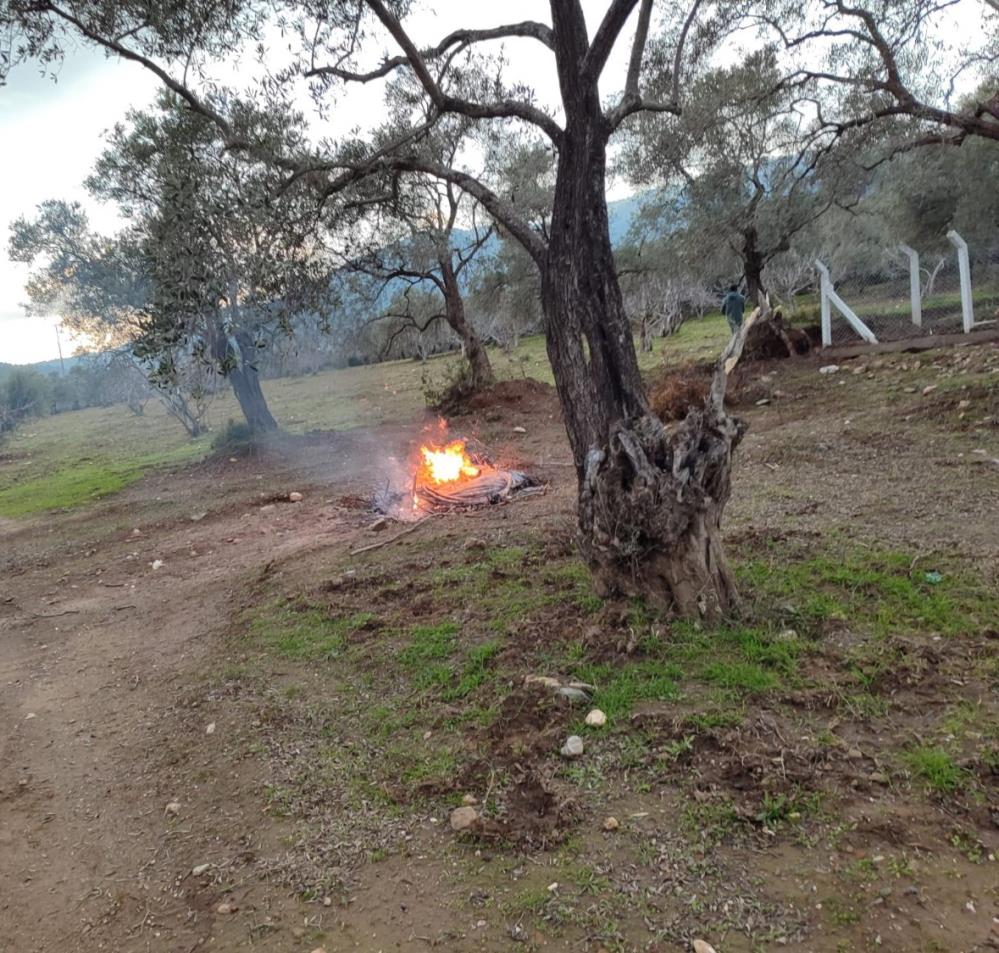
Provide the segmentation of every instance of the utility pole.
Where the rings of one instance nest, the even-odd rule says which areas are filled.
[[[61,376],[65,377],[65,367],[61,345],[61,342],[59,330],[59,325],[55,324],[54,326],[56,334],[57,345],[61,370]]]

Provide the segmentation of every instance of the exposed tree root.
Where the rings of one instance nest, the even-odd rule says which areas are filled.
[[[738,603],[737,587],[724,555],[720,529],[722,513],[729,498],[732,453],[745,432],[745,424],[725,413],[724,398],[729,376],[740,357],[748,335],[769,310],[757,309],[734,337],[719,360],[706,401],[672,430],[651,414],[618,423],[611,432],[607,448],[590,450],[582,481],[579,512],[581,548],[594,573],[601,594],[641,595],[682,615],[717,620],[729,614]]]

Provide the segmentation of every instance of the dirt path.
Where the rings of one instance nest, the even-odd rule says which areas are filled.
[[[187,708],[192,684],[205,658],[215,653],[233,607],[233,584],[268,563],[350,535],[355,530],[313,500],[260,513],[256,485],[245,480],[237,502],[192,522],[183,503],[211,490],[212,476],[187,477],[172,501],[176,517],[145,522],[164,502],[148,500],[156,485],[85,517],[60,517],[0,528],[3,549],[10,556],[0,597],[0,715],[4,726],[0,762],[0,949],[22,952],[76,947],[86,949],[192,949],[215,932],[213,898],[185,874],[198,863],[218,862],[234,850],[252,847],[252,825],[243,824],[238,793],[245,780],[237,771],[218,777],[211,771],[213,738],[196,709]],[[196,818],[199,829],[213,831],[208,843],[198,844],[190,823]],[[203,760],[201,785],[191,783],[192,767]],[[175,735],[183,729],[195,733],[195,742]],[[175,817],[166,806],[183,797]],[[297,532],[284,532],[291,519]]]

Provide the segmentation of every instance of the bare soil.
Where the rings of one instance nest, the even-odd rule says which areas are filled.
[[[386,950],[685,950],[699,936],[719,950],[981,950],[999,947],[999,762],[989,759],[999,683],[999,621],[951,638],[918,621],[877,641],[857,620],[828,615],[816,624],[797,674],[760,695],[740,696],[737,719],[706,719],[706,688],[685,690],[684,702],[643,700],[602,735],[586,736],[587,754],[570,770],[556,752],[582,713],[522,682],[550,657],[550,674],[565,675],[566,658],[625,667],[643,656],[633,606],[571,602],[545,572],[571,558],[575,477],[552,390],[508,384],[455,420],[453,428],[491,448],[497,462],[530,470],[550,484],[544,497],[438,518],[360,557],[351,552],[378,540],[366,507],[384,457],[404,459],[430,418],[386,428],[290,440],[259,453],[157,474],[113,499],[82,510],[0,525],[0,951]],[[806,359],[754,366],[743,412],[751,427],[738,456],[726,533],[735,561],[804,560],[833,541],[913,554],[913,572],[970,573],[994,592],[999,578],[999,349],[982,347],[847,362],[832,375]],[[494,593],[532,585],[542,597],[513,613],[490,664],[503,674],[462,699],[389,682],[392,655],[379,655],[403,619],[431,626],[455,617],[473,640],[496,631]],[[274,602],[339,618],[365,616],[330,661],[281,655],[251,638],[255,615]],[[453,759],[416,777],[396,771],[368,713],[398,696],[415,746],[447,742]],[[948,793],[928,789],[899,762],[900,750],[939,739],[942,718],[977,711],[953,744],[961,783]],[[496,562],[491,582],[459,606],[432,569],[458,585],[492,551],[527,550],[518,566]],[[452,834],[447,815],[464,794],[475,794],[483,815],[473,835]],[[669,642],[670,620],[649,622]]]

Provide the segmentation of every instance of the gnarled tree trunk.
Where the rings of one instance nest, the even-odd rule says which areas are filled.
[[[445,320],[462,341],[465,355],[470,367],[472,388],[477,391],[493,385],[495,381],[494,373],[486,350],[466,315],[464,302],[450,256],[442,257],[440,263],[444,287],[445,309]]]
[[[210,324],[210,341],[212,357],[231,384],[235,396],[249,428],[254,434],[277,430],[277,423],[270,411],[261,387],[259,374],[251,359],[255,349],[249,334],[238,327],[239,309],[235,302],[237,293],[233,289],[229,307],[233,316],[229,333],[220,321]]]
[[[648,407],[617,276],[610,241],[605,193],[606,130],[595,83],[588,87],[575,82],[586,36],[556,23],[557,50],[567,121],[560,148],[547,259],[543,270],[542,293],[548,349],[579,480],[579,543],[602,594],[636,594],[679,613],[717,619],[732,610],[737,597],[733,576],[726,562],[720,535],[721,516],[730,492],[731,453],[743,434],[743,425],[724,414],[724,374],[704,410],[691,413],[677,429],[669,431]],[[566,5],[552,4],[556,20]],[[745,338],[739,334],[729,348]]]

